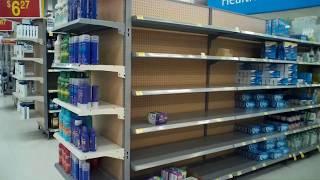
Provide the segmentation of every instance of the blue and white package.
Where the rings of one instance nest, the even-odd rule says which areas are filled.
[[[72,173],[71,173],[74,179],[79,179],[79,161],[76,156],[72,154]]]
[[[279,148],[286,146],[287,144],[285,140],[277,140],[276,143],[276,147]]]
[[[271,101],[280,101],[284,99],[284,95],[282,94],[270,94],[269,96],[268,94],[268,99]]]
[[[267,41],[266,43],[265,41],[264,52],[264,58],[269,59],[276,59],[277,55],[277,46],[278,48],[277,42],[273,42]]]
[[[254,98],[256,101],[260,101],[266,99],[266,96],[263,94],[256,94],[255,93]]]
[[[278,159],[282,157],[283,155],[282,151],[281,150],[273,149],[267,152],[269,152],[269,154],[268,154],[270,159]]]
[[[270,124],[260,124],[261,128],[261,132],[264,133],[270,133],[274,132],[275,128],[274,125]]]
[[[253,101],[240,101],[239,103],[239,107],[245,109],[251,109],[255,108],[255,102]]]
[[[90,42],[91,40],[90,35],[84,34],[79,37],[80,48],[79,52],[80,50],[80,63],[83,64],[90,64],[90,50],[91,52],[90,45],[91,43]]]
[[[91,45],[90,44],[91,52],[91,54],[90,52],[91,58],[91,64],[95,65],[99,64],[99,36],[91,36],[91,41],[90,39]]]
[[[90,163],[86,162],[82,164],[82,180],[90,180]]]
[[[252,95],[250,94],[242,93],[244,94],[240,94],[238,97],[240,101],[248,101],[252,99]]]
[[[98,107],[99,105],[99,86],[95,85],[93,85],[92,88],[92,92],[91,101],[92,107]]]
[[[78,14],[78,18],[88,18],[88,10],[89,0],[79,0]]]
[[[274,148],[275,148],[275,142],[269,141],[263,141],[265,142],[260,142],[259,145],[258,144],[260,150],[265,150],[263,151],[267,150],[270,150]]]
[[[79,63],[79,36],[74,36],[73,39],[73,57],[74,63]]]
[[[272,101],[271,103],[271,107],[276,108],[282,108],[286,107],[286,102],[282,100],[278,101]]]
[[[273,124],[275,127],[276,131],[280,132],[284,132],[289,130],[289,125],[286,123],[282,123],[270,121],[267,123]]]
[[[269,102],[266,100],[262,100],[254,102],[256,103],[256,107],[259,108],[264,109],[262,108],[267,108],[269,106]]]
[[[88,18],[92,19],[96,19],[97,17],[97,0],[89,0],[89,9],[88,7],[89,11],[89,16]]]
[[[272,33],[272,20],[266,20],[266,34],[267,34],[271,35]]]
[[[268,71],[263,71],[263,77],[268,78],[280,78],[281,76],[281,75],[280,71],[272,70]]]
[[[71,37],[69,39],[69,49],[68,47],[69,53],[69,63],[74,63],[74,49],[73,46],[74,48],[74,43],[73,39],[75,38]]]
[[[290,24],[286,21],[284,19],[278,18],[277,19],[273,19],[272,22],[272,35],[283,36],[285,37],[289,37]]]
[[[289,153],[290,151],[291,150],[287,147],[282,147],[278,149],[282,152],[283,156],[284,155]]]
[[[261,129],[259,125],[255,124],[236,124],[236,128],[237,130],[251,135],[255,135],[260,133]]]

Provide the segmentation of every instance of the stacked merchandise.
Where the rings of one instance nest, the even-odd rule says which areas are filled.
[[[263,161],[269,159],[278,159],[288,154],[290,150],[287,144],[287,142],[286,137],[281,137],[277,138],[258,143],[252,144],[249,145],[238,149],[239,154],[249,159],[255,160],[258,161]]]
[[[34,25],[20,24],[19,23],[16,27],[16,37],[19,38],[33,39],[37,39],[39,35],[39,27]]]
[[[262,94],[256,93],[258,94],[252,93],[241,93],[236,96],[236,107],[244,109],[252,109],[256,108],[259,109],[263,109],[268,107],[277,108],[283,108],[287,106],[287,102],[284,99],[284,95],[282,94]]]
[[[296,64],[256,64],[240,63],[238,66],[238,72],[236,78],[236,80],[237,84],[242,85],[247,85],[251,86],[264,85],[274,86],[279,85],[295,85],[297,84],[298,74],[298,68]]]
[[[298,46],[296,43],[286,42],[279,43],[275,42],[266,41],[264,44],[264,47],[262,53],[262,57],[266,58],[267,59],[275,59],[291,61],[297,61],[298,55]]]
[[[299,72],[298,75],[298,84],[301,85],[311,85],[313,82],[313,74],[311,73],[303,72]]]
[[[96,132],[95,130],[92,126],[92,117],[81,117],[63,108],[62,108],[60,113],[59,116],[59,133],[62,138],[66,141],[71,143],[76,147],[83,152],[90,152],[88,151],[95,152],[97,149]]]
[[[87,34],[82,34],[84,35],[76,36],[71,36],[71,37],[67,35],[61,36],[63,35],[58,35],[57,40],[54,45],[55,49],[54,59],[54,63],[69,63],[90,65],[95,65],[99,64],[99,36],[91,36]]]
[[[289,127],[287,123],[280,122],[269,120],[267,120],[261,123],[239,123],[235,125],[235,129],[238,131],[251,135],[256,135],[266,133],[271,133],[276,131],[279,132],[284,132],[289,130]]]
[[[80,18],[95,19],[97,18],[97,0],[81,0],[83,1],[75,0],[58,0],[56,5],[55,6],[55,26],[59,26],[66,23]]]
[[[292,151],[299,151],[304,148],[311,147],[319,144],[319,130],[311,130],[309,131],[300,133],[291,135],[288,138],[288,145]]]
[[[281,114],[277,114],[268,116],[268,119],[274,121],[285,123],[286,123],[290,126],[289,127],[290,130],[294,129],[308,125],[312,124],[317,123],[317,113],[315,112],[304,111],[300,112],[293,112]]]
[[[292,94],[295,94],[288,97],[291,100],[288,100],[289,103],[295,105],[309,105],[318,104],[319,102],[318,97],[319,99],[319,93],[318,89],[313,89],[315,90],[309,89],[303,89],[299,91],[296,91]]]
[[[187,173],[186,168],[166,168],[168,169],[163,169],[161,172],[161,176],[154,176],[150,178],[147,179],[149,180],[197,180],[197,178],[191,177],[187,177]]]
[[[93,159],[89,161],[85,161],[77,159],[76,156],[71,153],[66,147],[61,144],[59,144],[59,165],[62,167],[66,174],[72,175],[72,179],[77,180],[90,180],[91,175],[90,175],[92,171],[97,170],[99,166],[99,159]]]
[[[18,96],[23,97],[33,96],[37,95],[36,89],[36,85],[34,81],[16,81],[16,92]]]
[[[89,79],[87,74],[85,73],[73,72],[61,72],[61,73],[58,79],[58,98],[63,101],[66,102],[70,103],[81,108],[87,109],[88,108],[94,107],[94,108],[99,106],[99,86],[90,84],[90,79]]]
[[[313,41],[315,40],[319,41],[320,39],[316,38],[319,36],[317,30],[319,26],[317,23],[318,17],[316,16],[309,16],[305,17],[298,17],[293,19],[292,23],[292,27],[291,31],[292,37],[303,40],[309,40]]]
[[[319,48],[315,49],[311,48],[311,49],[309,52],[305,52],[299,53],[297,58],[298,62],[315,63],[320,63],[320,50]]]
[[[266,33],[272,35],[287,37],[289,37],[289,32],[291,27],[289,23],[285,20],[280,18],[276,18],[278,19],[267,20],[266,25]]]

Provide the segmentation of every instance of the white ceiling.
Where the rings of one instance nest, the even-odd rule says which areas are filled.
[[[281,18],[288,19],[292,19],[296,17],[311,16],[316,16],[320,17],[320,6],[316,6],[318,7],[307,8],[294,10],[286,11],[277,12],[267,13],[254,15],[252,16],[264,19],[272,19],[280,17]]]

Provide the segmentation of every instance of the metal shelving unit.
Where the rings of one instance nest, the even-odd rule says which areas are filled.
[[[250,160],[238,155],[229,156],[224,158],[216,159],[214,161],[210,161],[190,168],[190,171],[199,177],[204,180],[215,179],[225,180],[235,178],[242,175],[261,169],[286,160],[292,159],[295,157],[301,156],[301,153],[304,154],[315,150],[319,148],[319,145],[315,145],[315,146],[304,148],[299,151],[290,152],[289,154],[282,157],[278,159],[273,160],[259,161]]]
[[[285,132],[266,134],[261,134],[254,136],[238,132],[234,132],[226,134],[211,136],[174,143],[161,145],[157,146],[133,151],[132,154],[133,157],[131,163],[132,168],[134,171],[138,171],[154,167],[172,163],[179,161],[185,160],[206,155],[223,151],[240,147],[250,144],[256,143],[283,136],[297,133],[320,127],[319,124],[303,127],[299,128]]]

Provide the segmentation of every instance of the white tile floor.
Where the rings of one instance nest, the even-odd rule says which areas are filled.
[[[63,180],[62,176],[58,173],[54,167],[54,162],[58,162],[58,156],[57,143],[54,139],[48,140],[46,135],[43,135],[37,128],[37,124],[35,121],[25,120],[20,120],[20,117],[13,104],[11,96],[0,97],[0,180]]]
[[[63,180],[63,179],[54,167],[54,164],[58,159],[57,143],[54,139],[48,140],[46,135],[44,135],[37,129],[37,125],[35,121],[25,120],[20,120],[19,113],[15,110],[11,96],[0,97],[0,180]],[[316,154],[303,160],[300,160],[293,163],[283,164],[277,165],[267,169],[260,171],[253,176],[246,176],[240,179],[269,180],[318,180],[320,173],[319,169],[320,161],[320,154]]]

